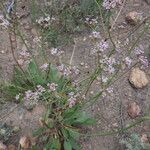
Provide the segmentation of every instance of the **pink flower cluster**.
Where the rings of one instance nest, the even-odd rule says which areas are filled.
[[[105,52],[109,47],[109,45],[107,41],[103,40],[99,41],[101,42],[96,42],[95,47],[93,48],[91,53],[94,54],[98,52]]]
[[[36,91],[34,92],[30,90],[29,90],[25,92],[25,95],[23,99],[24,99],[24,105],[27,106],[32,105],[30,104],[35,105],[39,102],[38,101],[40,96],[39,97],[39,92]]]
[[[19,53],[19,57],[18,62],[20,65],[26,65],[30,63],[31,59],[30,53],[26,50],[24,49]]]
[[[40,65],[40,69],[43,71],[46,71],[49,65],[50,64],[46,63],[41,66]]]
[[[132,59],[130,57],[126,57],[125,60],[125,64],[129,67],[130,67],[132,63]]]
[[[108,57],[105,55],[104,54],[102,59],[100,59],[100,62],[104,70],[105,71],[109,73],[109,74],[113,74],[115,71],[115,67],[114,66],[116,65],[116,61],[115,58],[111,57]]]
[[[98,39],[101,38],[100,32],[94,31],[93,31],[89,37],[92,38]]]
[[[135,48],[135,53],[137,56],[142,66],[142,68],[146,68],[149,67],[149,62],[148,58],[144,55],[144,48],[141,44],[140,46]]]
[[[97,47],[100,52],[102,52],[108,49],[109,45],[107,41],[101,40],[101,42],[97,44]]]
[[[76,103],[77,99],[74,97],[72,97],[68,99],[69,104],[69,108],[72,108]]]
[[[72,74],[78,75],[80,72],[78,68],[79,67],[74,66],[72,67],[70,66],[68,67],[63,64],[62,64],[56,68],[65,76],[68,76]]]
[[[94,25],[98,23],[97,19],[99,18],[85,18],[85,23],[92,25]]]
[[[59,56],[65,52],[60,50],[61,49],[56,48],[52,48],[51,50],[51,54],[55,56]]]
[[[50,84],[49,82],[47,85],[51,92],[52,90],[52,92],[56,91],[56,90],[58,86],[58,84],[52,83]]]
[[[56,20],[55,19],[55,18],[52,17],[51,19],[50,16],[45,16],[47,17],[41,17],[35,21],[42,27],[45,28],[47,28],[50,24],[51,23]]]
[[[103,7],[107,10],[111,10],[109,9],[114,8],[118,5],[121,5],[122,4],[122,0],[104,0],[103,3]]]

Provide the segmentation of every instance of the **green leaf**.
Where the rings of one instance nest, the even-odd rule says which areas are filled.
[[[41,127],[43,128],[40,128],[33,132],[33,136],[41,136],[47,129],[45,127]]]
[[[49,141],[51,142],[49,142],[45,145],[44,150],[61,150],[61,144],[59,140],[60,139],[54,139],[54,138]]]
[[[81,150],[81,146],[75,141],[76,140],[70,139],[70,143],[71,143],[73,149],[76,150]]]
[[[42,74],[39,69],[36,63],[32,61],[28,64],[30,65],[28,67],[29,73],[31,77],[34,82],[34,84],[37,84],[35,85],[40,84],[44,84],[45,82],[44,78],[43,78]]]
[[[32,150],[38,150],[40,149],[35,146],[34,147],[33,145]]]
[[[66,128],[66,129],[68,132],[71,138],[76,139],[78,139],[80,135],[80,133],[75,129],[70,128]]]
[[[50,71],[48,76],[49,78],[47,79],[51,82],[57,83],[59,81],[60,77],[60,75],[58,71],[55,67],[51,65],[50,67]]]
[[[72,146],[70,142],[68,141],[64,141],[64,150],[72,150]]]
[[[82,125],[92,125],[96,123],[96,120],[92,118],[88,118],[85,122],[82,123]]]
[[[62,128],[61,131],[63,135],[64,139],[68,139],[69,138],[69,134],[67,130],[64,128]]]
[[[70,109],[68,109],[64,112],[63,117],[67,119],[76,117],[76,116],[80,115],[79,112],[79,108],[80,108],[77,104],[76,106]]]
[[[86,125],[91,125],[95,123],[95,120],[94,119],[89,117],[86,112],[83,111],[83,112],[78,113],[81,114],[75,117],[78,119],[74,120],[73,124],[77,124]]]

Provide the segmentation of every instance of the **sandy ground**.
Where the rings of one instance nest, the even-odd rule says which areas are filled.
[[[127,115],[127,107],[129,103],[134,101],[138,103],[142,110],[140,116],[146,115],[150,102],[150,85],[149,85],[143,89],[138,90],[132,87],[131,86],[128,80],[130,71],[123,76],[113,85],[114,89],[114,93],[110,96],[106,96],[104,99],[100,99],[94,106],[90,107],[88,111],[94,115],[98,122],[96,125],[90,128],[90,132],[95,133],[99,133],[113,129],[115,129],[114,124],[117,124],[118,127],[125,127],[128,123],[134,121]],[[0,122],[7,122],[8,124],[20,126],[21,130],[18,135],[12,139],[8,143],[14,143],[18,141],[20,135],[31,135],[31,133],[38,125],[38,119],[43,113],[45,109],[42,105],[37,106],[32,112],[28,112],[22,105],[8,102],[5,102],[5,104],[2,104],[0,108]],[[123,11],[116,24],[116,28],[114,29],[113,34],[114,39],[118,38],[123,39],[128,35],[127,32],[133,30],[134,26],[127,25],[126,24],[124,28],[118,27],[123,24],[126,13],[132,11],[136,11],[140,13],[145,17],[150,13],[150,5],[141,0],[129,0]],[[10,47],[8,34],[9,33],[2,29],[0,31],[0,77],[1,81],[7,80],[11,77],[13,69],[14,62],[12,58]],[[84,33],[76,37],[77,40],[75,53],[73,59],[73,65],[81,66],[80,65],[81,62],[87,63],[90,67],[86,69],[81,67],[86,72],[95,67],[95,57],[90,56],[90,50],[93,45],[92,41],[87,37],[89,37],[88,33]],[[125,138],[130,132],[125,135],[120,134],[120,135],[101,137],[89,137],[82,140],[83,149],[90,150],[118,150],[125,149],[119,145],[119,140]],[[21,19],[22,26],[25,33],[28,37],[30,39],[35,36],[35,29],[31,26],[30,21],[30,16]],[[145,123],[132,130],[141,135],[142,134],[150,131],[149,123]],[[72,51],[74,44],[70,44],[62,48],[65,52],[64,60],[69,61]],[[150,46],[149,44],[150,34],[148,32],[140,42],[142,44],[146,47]],[[28,9],[21,10],[21,6],[25,4],[23,0],[20,3],[18,10],[22,13],[28,13]],[[20,41],[17,48],[16,53],[24,47]],[[94,85],[91,90],[96,91],[99,87],[99,85]],[[150,72],[148,67],[145,71],[150,78]],[[137,33],[135,33],[130,40],[135,40]],[[4,97],[0,96],[2,101],[6,101]],[[32,44],[32,40],[30,40],[28,44]],[[28,7],[28,3],[26,0],[25,3]],[[83,40],[85,36],[88,39]]]

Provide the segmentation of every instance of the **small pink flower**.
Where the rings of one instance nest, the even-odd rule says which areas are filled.
[[[103,40],[99,43],[98,42],[97,48],[98,46],[99,51],[102,52],[106,50],[107,48],[108,50],[109,45],[107,41]]]
[[[111,10],[109,9],[114,8],[118,5],[121,5],[122,4],[122,0],[104,0],[103,3],[103,7],[107,10]]]
[[[140,46],[135,48],[135,54],[138,55],[143,55],[144,53],[144,48],[141,44]]]
[[[131,66],[132,62],[132,60],[128,57],[125,58],[125,63],[128,67]]]
[[[54,91],[52,92],[56,91],[56,90],[58,86],[58,84],[53,83],[49,84],[49,82],[47,85],[51,91]]]
[[[40,94],[41,94],[46,91],[44,87],[40,85],[37,85],[37,90],[39,93]]]
[[[69,108],[72,108],[76,103],[77,99],[73,97],[72,97],[68,99],[69,104]]]
[[[141,56],[140,54],[139,59],[141,63],[143,68],[147,68],[149,66],[149,62],[147,57],[142,55]]]
[[[107,88],[106,90],[109,94],[113,93],[113,88],[111,87]]]
[[[93,31],[90,37],[97,38],[101,38],[100,32],[94,31]]]
[[[46,71],[49,65],[50,64],[46,63],[44,64],[39,68],[43,70],[41,71]]]

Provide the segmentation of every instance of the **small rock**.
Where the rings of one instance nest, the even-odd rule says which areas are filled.
[[[6,134],[6,130],[4,129],[0,129],[0,135],[5,135]]]
[[[14,134],[15,133],[19,132],[20,128],[19,126],[14,126],[13,129]]]
[[[134,87],[138,88],[142,88],[146,86],[148,86],[146,85],[150,82],[149,81],[144,71],[143,71],[138,68],[133,68],[135,69],[132,69],[129,79],[130,83],[134,85]]]
[[[90,91],[90,94],[93,95],[94,93],[94,91]]]
[[[115,128],[118,128],[119,127],[118,123],[114,123],[111,125]]]
[[[3,50],[0,52],[3,54],[6,52]]]
[[[84,62],[81,62],[80,65],[83,66],[84,66]]]
[[[141,139],[142,142],[144,143],[148,143],[149,139],[148,141],[148,137],[147,134],[142,134]]]
[[[136,102],[134,102],[130,104],[128,108],[128,115],[133,119],[137,117],[137,115],[138,117],[141,111],[140,107],[139,106]]]
[[[20,138],[19,144],[20,144],[22,148],[27,149],[30,147],[30,141],[28,137],[24,136]]]
[[[17,62],[18,60],[18,64],[22,66],[24,64],[24,60],[22,59],[18,59]]]
[[[15,145],[12,145],[12,144],[8,146],[8,150],[16,150],[16,149]]]
[[[7,146],[5,145],[0,141],[0,150],[7,150]]]
[[[135,11],[131,11],[133,12],[129,12],[126,16],[125,18],[126,22],[130,24],[131,25],[136,25],[141,19],[141,15]]]

